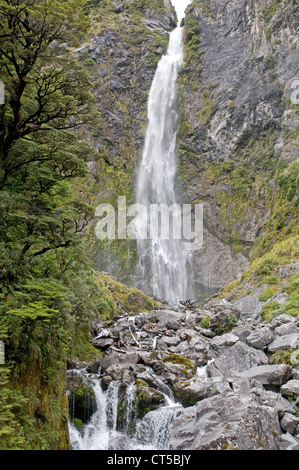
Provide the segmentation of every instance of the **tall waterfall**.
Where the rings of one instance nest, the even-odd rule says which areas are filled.
[[[183,62],[183,28],[178,26],[170,35],[170,39],[167,54],[163,56],[158,65],[154,79],[151,87],[148,104],[148,123],[142,159],[137,182],[137,203],[141,204],[147,208],[147,214],[150,215],[150,207],[154,204],[159,205],[163,204],[169,207],[176,203],[175,189],[177,166],[177,139],[178,125],[177,98],[177,77]],[[188,254],[184,249],[183,241],[170,236],[170,239],[162,239],[162,237],[146,240],[141,239],[140,235],[146,226],[148,233],[150,233],[152,220],[148,217],[140,217],[136,229],[139,236],[137,243],[139,260],[137,271],[140,287],[162,299],[175,303],[188,298]]]

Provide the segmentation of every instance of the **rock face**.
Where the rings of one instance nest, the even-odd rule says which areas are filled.
[[[273,212],[266,199],[271,193],[277,198],[281,183],[275,177],[275,168],[278,162],[286,162],[292,166],[298,158],[298,117],[296,105],[291,98],[291,87],[298,73],[294,45],[299,43],[296,33],[298,18],[293,0],[285,0],[277,2],[240,0],[196,1],[189,7],[185,21],[185,61],[180,80],[180,101],[182,108],[182,121],[180,135],[180,149],[181,159],[180,174],[185,200],[204,204],[205,223],[204,246],[194,257],[197,286],[211,292],[238,278],[247,266],[252,256],[251,247],[257,245]],[[280,203],[280,217],[283,221],[288,219]],[[266,236],[275,238],[276,228],[273,224],[272,232]],[[299,214],[294,206],[295,215],[289,216],[288,223]]]
[[[85,373],[95,368],[90,364],[73,361],[72,365],[77,369],[68,371],[71,397],[84,396],[83,389],[89,376],[92,384],[96,380],[111,398],[111,390],[117,390],[112,408],[118,410],[115,431],[129,435],[126,449],[130,447],[130,440],[140,438],[140,429],[147,435],[151,435],[152,427],[159,426],[157,433],[163,437],[163,449],[182,450],[249,450],[264,449],[271,450],[296,449],[299,444],[298,423],[299,385],[297,363],[292,354],[293,350],[269,348],[278,342],[283,348],[286,343],[285,337],[280,335],[280,327],[290,323],[288,315],[277,317],[269,324],[263,323],[262,319],[240,319],[240,312],[226,300],[218,301],[207,302],[202,308],[174,308],[166,304],[154,311],[133,316],[126,316],[106,322],[101,320],[93,323],[93,334],[102,339],[112,339],[112,345],[103,344],[103,358],[98,362],[100,375]],[[217,331],[203,327],[203,322],[207,317],[212,324],[221,324],[222,329]],[[74,417],[82,419],[78,400],[73,413]],[[298,319],[291,317],[293,326],[298,327]],[[168,402],[176,402],[175,408],[169,408]],[[237,322],[229,322],[233,313]],[[84,379],[79,381],[82,372]],[[289,364],[280,362],[281,358]],[[128,395],[131,399],[128,407]],[[93,406],[92,400],[88,403]]]

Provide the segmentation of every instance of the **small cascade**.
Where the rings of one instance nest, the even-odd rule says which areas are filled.
[[[119,395],[120,385],[118,381],[113,381],[105,392],[102,388],[100,379],[91,379],[91,384],[96,398],[97,410],[91,418],[90,422],[79,431],[71,421],[69,424],[69,431],[71,446],[73,450],[167,450],[169,447],[169,441],[168,428],[176,413],[180,406],[165,394],[165,401],[166,405],[159,408],[146,414],[142,420],[136,419],[136,387],[134,383],[127,386],[123,400],[120,404]],[[121,415],[121,426],[119,422],[120,413]],[[126,410],[122,415],[122,409]]]

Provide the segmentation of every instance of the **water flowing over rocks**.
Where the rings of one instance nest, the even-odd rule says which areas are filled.
[[[240,318],[240,314],[230,302],[213,300],[201,307],[191,309],[174,307],[166,304],[154,311],[133,316],[122,316],[115,320],[94,322],[92,343],[101,350],[103,357],[98,362],[84,363],[75,360],[69,363],[68,382],[70,404],[74,409],[70,425],[71,442],[74,449],[127,449],[222,450],[229,449],[246,450],[265,449],[272,450],[297,449],[299,445],[298,407],[299,403],[299,370],[295,364],[273,363],[273,356],[284,351],[294,352],[298,347],[298,332],[287,335],[280,334],[298,328],[298,319],[286,315],[275,318],[267,325],[261,320]],[[87,410],[80,415],[74,406],[74,396],[87,397],[91,388],[93,399],[86,404]],[[205,318],[209,318],[209,325],[203,326]],[[109,339],[109,344],[96,341]],[[216,331],[209,327],[217,325]],[[94,407],[90,416],[90,406]],[[238,320],[231,322],[233,316]]]

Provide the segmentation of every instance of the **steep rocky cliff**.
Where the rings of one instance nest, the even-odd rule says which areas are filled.
[[[196,256],[196,273],[198,284],[210,289],[216,289],[239,277],[252,259],[271,250],[277,242],[290,238],[295,235],[298,222],[298,140],[298,105],[291,101],[292,85],[298,71],[296,57],[298,45],[298,15],[293,1],[225,1],[194,1],[189,8],[185,22],[185,38],[186,58],[180,81],[181,91],[181,104],[183,111],[180,139],[181,165],[181,180],[186,182],[185,199],[204,203],[205,210],[205,228],[204,247]]]
[[[212,294],[242,276],[252,261],[263,257],[271,251],[289,250],[289,254],[279,258],[278,266],[287,265],[297,259],[298,185],[297,181],[298,167],[298,105],[291,99],[297,67],[296,56],[298,19],[294,1],[203,1],[195,0],[188,8],[185,20],[185,61],[179,80],[181,123],[179,137],[179,161],[178,184],[182,202],[204,203],[204,247],[194,255],[194,269],[196,284],[199,290]],[[176,25],[175,12],[168,1],[119,3],[106,0],[95,9],[92,36],[77,52],[94,76],[96,102],[101,114],[98,125],[89,132],[88,138],[99,152],[98,161],[89,161],[90,181],[80,189],[95,202],[116,202],[119,195],[126,195],[128,203],[133,202],[136,173],[141,157],[147,120],[146,112],[147,98],[157,63],[166,49],[169,31]],[[136,256],[135,242],[125,241],[104,243],[92,241],[92,251],[96,266],[111,273],[129,284],[137,283],[133,275]]]

